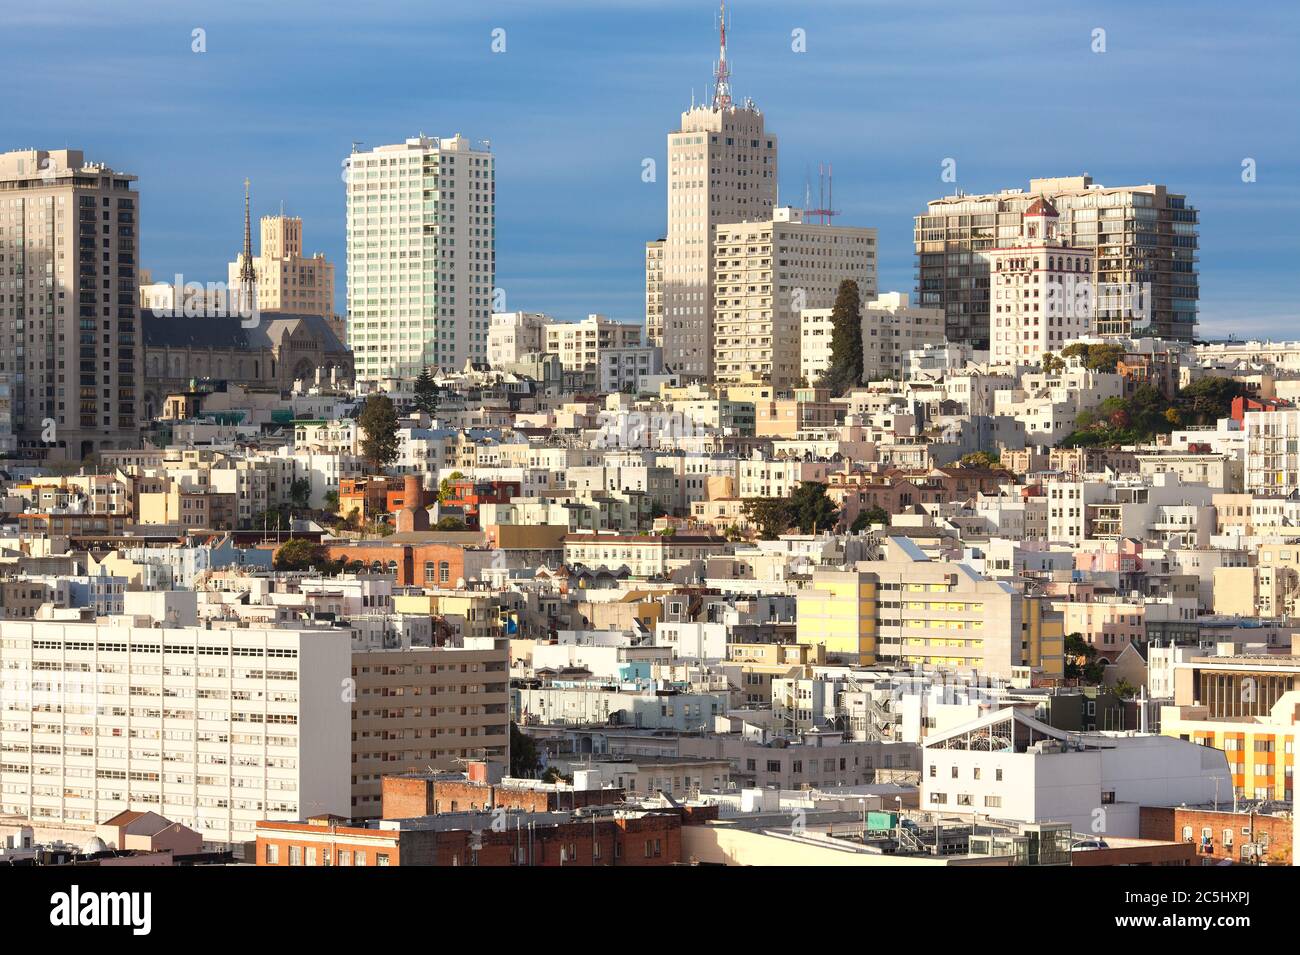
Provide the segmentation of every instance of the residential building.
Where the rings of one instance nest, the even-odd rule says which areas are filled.
[[[1199,293],[1197,268],[1198,216],[1185,197],[1157,184],[1105,188],[1087,176],[1031,179],[1028,190],[1012,189],[981,195],[958,194],[930,201],[915,223],[919,305],[944,309],[949,340],[989,348],[989,270],[983,253],[1020,234],[1023,212],[1041,198],[1059,211],[1059,237],[1072,248],[1091,248],[1098,305],[1093,325],[1096,334],[1127,336],[1144,329],[1164,339],[1189,341],[1194,337]]]
[[[141,344],[138,292],[140,197],[134,186],[137,177],[88,160],[80,149],[30,150],[0,153],[0,372],[10,384],[9,415],[19,451],[35,456],[77,462],[100,450],[136,447],[143,421]]]
[[[490,150],[458,134],[452,138],[414,137],[400,143],[352,153],[347,159],[347,340],[354,354],[358,380],[413,379],[425,368],[461,369],[467,361],[485,361],[495,288],[495,164]]]
[[[713,377],[720,381],[762,380],[779,392],[787,392],[800,383],[801,311],[832,306],[842,280],[856,281],[862,300],[874,299],[876,289],[876,229],[826,225],[805,220],[801,209],[775,208],[771,219],[718,224],[714,234],[714,304]]]

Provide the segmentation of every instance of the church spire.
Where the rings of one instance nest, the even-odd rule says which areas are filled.
[[[245,191],[244,247],[242,252],[239,276],[239,297],[242,311],[254,309],[255,297],[256,275],[252,257],[250,187],[250,181],[247,177],[244,181]]]

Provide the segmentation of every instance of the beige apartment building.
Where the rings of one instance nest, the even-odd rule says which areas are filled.
[[[553,322],[544,328],[545,351],[559,356],[563,368],[567,371],[597,371],[602,354],[611,349],[637,348],[642,344],[643,329],[638,325],[613,321],[602,315],[593,314],[578,322]]]
[[[972,668],[988,674],[1010,677],[1016,670],[1038,669],[1046,679],[1063,677],[1064,628],[1061,614],[1051,612],[1042,598],[1027,596],[1007,583],[981,577],[964,564],[930,560],[907,538],[888,538],[883,560],[859,561],[852,570],[815,569],[809,587],[798,592],[797,643],[824,647],[828,662],[855,665],[895,664],[905,666]]]
[[[1195,330],[1199,292],[1197,266],[1198,214],[1183,195],[1170,192],[1163,184],[1105,187],[1086,176],[1031,179],[1028,190],[1010,189],[983,195],[958,194],[930,201],[925,212],[916,217],[914,237],[917,263],[919,305],[944,309],[949,340],[989,348],[989,272],[984,253],[1020,235],[1023,213],[1039,198],[1049,201],[1059,213],[1059,238],[1071,247],[1092,249],[1094,288],[1117,289],[1145,285],[1151,293],[1142,301],[1122,294],[1096,303],[1094,331],[1100,335],[1152,334],[1166,339],[1192,340]]]
[[[688,379],[709,379],[713,370],[714,267],[714,235],[719,224],[744,221],[764,222],[770,220],[777,200],[777,138],[766,130],[763,115],[751,102],[735,107],[728,96],[683,112],[680,128],[668,135],[668,228],[662,251],[662,342],[665,366]],[[647,271],[647,297],[653,287]]]
[[[902,381],[907,371],[909,350],[946,343],[943,312],[938,309],[912,307],[907,293],[889,292],[864,302],[861,314],[861,331],[863,350],[863,383],[889,378]],[[831,308],[803,309],[800,315],[800,354],[801,378],[814,385],[830,366],[833,325]]]
[[[451,138],[415,137],[400,143],[352,153],[347,160],[347,340],[354,353],[357,381],[416,377],[426,367],[460,370],[468,360],[486,361],[495,279],[495,161],[489,149],[458,134]]]
[[[648,342],[662,346],[663,340],[663,278],[663,267],[665,239],[661,238],[646,243],[645,256],[646,290],[646,336]]]
[[[0,376],[9,380],[11,425],[19,452],[76,461],[100,450],[129,448],[138,445],[142,406],[140,318],[138,309],[139,197],[133,185],[137,177],[86,160],[81,150],[28,150],[0,153]]]
[[[251,259],[255,278],[256,304],[259,311],[328,316],[334,315],[334,266],[319,252],[310,257],[303,256],[303,231],[301,218],[277,215],[263,217],[260,221],[260,242],[258,254]],[[228,266],[228,289],[237,289],[245,256],[243,252]]]
[[[1069,342],[1088,334],[1091,326],[1093,256],[1090,249],[1071,247],[1060,240],[1058,230],[1059,214],[1050,203],[1039,198],[1023,213],[1020,237],[985,253],[990,273],[990,361],[998,366],[1039,366],[1046,351],[1058,351]]]
[[[381,815],[382,776],[404,772],[459,768],[458,760],[487,757],[509,758],[509,692],[508,651],[504,644],[496,649],[492,640],[468,640],[466,648],[420,647],[352,653],[352,678],[355,682],[355,696],[352,703],[352,818],[369,818]]]
[[[521,361],[525,355],[540,353],[546,350],[546,329],[556,321],[545,313],[510,312],[506,313],[495,313],[491,316],[487,352],[487,362],[494,369]]]
[[[876,291],[876,229],[805,223],[801,209],[778,208],[770,220],[718,224],[715,238],[713,377],[722,382],[757,378],[769,382],[779,392],[788,391],[800,383],[800,314],[803,309],[831,307],[840,283],[847,278],[857,282],[862,297],[874,298]]]

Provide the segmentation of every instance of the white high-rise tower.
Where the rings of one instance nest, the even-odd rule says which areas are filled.
[[[486,144],[478,148],[460,135],[442,139],[420,136],[401,143],[353,153],[347,160],[347,336],[354,353],[358,381],[416,377],[423,368],[460,369],[467,360],[485,361],[495,282],[495,206],[494,159]]]

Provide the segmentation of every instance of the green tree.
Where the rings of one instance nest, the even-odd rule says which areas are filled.
[[[1175,400],[1183,421],[1192,424],[1214,424],[1220,419],[1230,415],[1233,399],[1248,395],[1247,387],[1239,380],[1223,377],[1205,377],[1191,383],[1180,391]]]
[[[519,729],[516,723],[512,721],[510,725],[510,776],[517,778],[533,778],[541,764],[536,740]]]
[[[451,516],[444,516],[436,524],[435,529],[441,531],[462,531],[467,530],[467,525],[462,519]]]
[[[414,382],[414,408],[431,416],[436,415],[438,403],[438,387],[428,369],[424,368]]]
[[[859,288],[855,281],[846,279],[840,283],[831,315],[832,330],[830,362],[820,381],[821,385],[829,389],[834,397],[841,396],[861,382],[863,367],[863,345],[861,335],[861,304]]]
[[[764,540],[774,540],[786,532],[793,522],[790,501],[785,498],[750,498],[745,500],[742,506],[742,511],[750,524],[756,528],[758,536]]]
[[[1046,352],[1043,356],[1042,363],[1042,371],[1047,374],[1056,374],[1065,369],[1066,363],[1059,357],[1050,352]]]
[[[339,506],[339,496],[337,490],[328,490],[324,496],[325,508],[332,513],[337,513]]]
[[[454,495],[452,486],[453,482],[463,479],[464,477],[463,473],[459,471],[454,471],[440,482],[438,492],[438,499],[440,503],[444,502]]]
[[[790,497],[790,505],[793,523],[797,525],[802,533],[807,534],[817,531],[834,529],[839,520],[839,510],[827,495],[827,485],[819,482],[802,482]]]
[[[1114,373],[1117,369],[1118,363],[1124,354],[1123,346],[1102,343],[1089,345],[1085,365],[1090,370]]]
[[[358,419],[358,426],[365,432],[361,444],[361,454],[369,462],[376,473],[380,473],[397,458],[399,453],[398,428],[398,417],[392,401],[387,395],[373,395],[368,398]]]
[[[1000,467],[1000,460],[998,456],[982,451],[976,451],[964,455],[960,458],[959,463],[962,467],[973,468],[995,468]]]
[[[290,488],[290,497],[294,507],[304,511],[309,506],[311,494],[311,483],[309,479],[305,478],[300,478],[292,481]]]
[[[326,550],[323,545],[304,538],[292,538],[276,550],[273,560],[274,569],[282,570],[298,571],[312,569],[327,569],[331,563]]]
[[[1066,636],[1064,644],[1065,677],[1090,685],[1101,684],[1105,666],[1097,660],[1097,650],[1093,645],[1084,640],[1080,633],[1075,632]]]
[[[852,532],[859,533],[874,525],[889,526],[889,514],[882,506],[876,505],[859,512],[850,528]]]
[[[284,509],[276,507],[268,509],[254,516],[252,522],[252,528],[256,530],[264,530],[269,532],[280,531],[288,531],[292,529],[292,522],[291,517]]]

